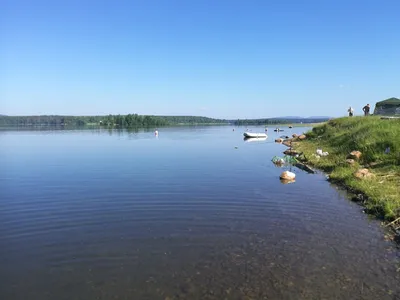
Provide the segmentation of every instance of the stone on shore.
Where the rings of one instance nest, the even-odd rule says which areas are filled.
[[[298,136],[298,139],[303,140],[305,140],[306,139],[306,135],[302,134],[303,135]]]
[[[355,150],[351,152],[350,152],[348,156],[348,158],[358,160],[361,158],[362,153],[359,151]]]
[[[354,176],[359,179],[365,179],[370,178],[374,176],[375,175],[368,170],[369,169],[364,168],[362,169],[360,169],[354,173]]]
[[[291,147],[292,145],[292,139],[289,139],[284,141],[283,140],[282,144],[288,147]]]

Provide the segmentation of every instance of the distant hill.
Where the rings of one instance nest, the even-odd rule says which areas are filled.
[[[285,120],[290,119],[301,119],[304,117],[296,116],[280,116],[282,117],[277,117],[267,118],[270,119],[287,119]]]

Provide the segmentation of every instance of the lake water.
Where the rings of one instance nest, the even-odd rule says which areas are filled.
[[[136,131],[96,129],[86,130],[0,131],[0,299],[11,300],[80,299],[84,300],[105,299],[390,299],[400,299],[399,252],[391,242],[385,241],[383,228],[363,214],[361,207],[347,200],[345,194],[329,184],[323,174],[308,174],[295,168],[296,183],[282,184],[278,175],[284,170],[274,166],[270,159],[275,155],[281,155],[285,147],[272,142],[279,135],[271,131],[266,141],[244,142],[242,135],[245,128],[219,127],[190,127],[160,128],[158,138],[150,131]],[[293,128],[283,134],[301,133],[308,128]],[[264,130],[261,126],[252,131]]]

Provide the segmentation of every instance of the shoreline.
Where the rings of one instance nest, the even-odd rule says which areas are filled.
[[[328,176],[328,180],[348,192],[351,200],[364,207],[364,212],[381,221],[382,225],[392,233],[390,239],[400,245],[400,154],[395,150],[400,149],[400,122],[359,117],[351,119],[347,118],[335,119],[315,127],[300,138],[296,136],[282,141],[285,146],[291,148],[291,154],[296,156],[299,161],[323,172]],[[353,140],[353,135],[357,137],[361,133],[365,133],[365,139]],[[327,152],[326,157],[316,154],[317,149]],[[388,149],[393,149],[393,153],[387,152],[382,151],[382,145]],[[355,150],[360,150],[356,157],[349,153]]]

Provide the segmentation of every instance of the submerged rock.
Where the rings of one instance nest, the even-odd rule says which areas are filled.
[[[307,165],[303,163],[296,163],[295,165],[296,167],[305,171],[309,173],[314,174],[315,172],[312,168]]]
[[[275,139],[275,142],[278,143],[282,143],[283,141],[283,139],[281,138]]]
[[[294,156],[299,154],[300,153],[295,150],[291,149],[288,149],[283,152],[283,153],[287,155],[291,155]]]

